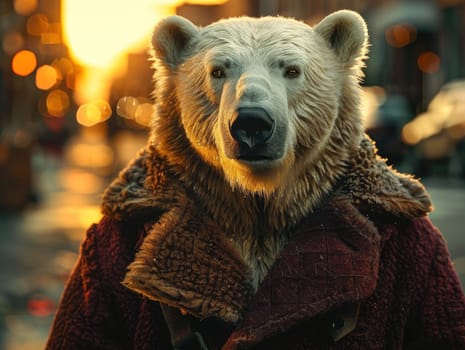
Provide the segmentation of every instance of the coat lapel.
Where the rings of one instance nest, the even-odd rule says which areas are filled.
[[[156,222],[149,232],[128,271],[123,284],[127,287],[152,299],[181,309],[199,318],[217,317],[232,323],[241,321],[227,342],[227,348],[246,347],[257,343],[302,321],[344,305],[368,297],[375,289],[378,271],[380,240],[377,228],[351,204],[346,196],[337,196],[308,218],[300,225],[254,296],[247,268],[225,235],[214,222],[197,212],[195,207],[185,196]]]
[[[183,196],[178,197],[185,200],[179,201],[154,224],[141,246],[123,281],[125,286],[152,299],[183,310],[199,318],[216,317],[234,323],[238,321],[253,293],[247,267],[224,234],[212,220],[200,214],[195,206]]]

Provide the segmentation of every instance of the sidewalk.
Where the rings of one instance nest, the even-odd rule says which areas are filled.
[[[462,283],[462,288],[465,289],[465,180],[427,179],[423,181],[432,198],[434,209],[430,216],[433,222],[441,231],[445,238],[456,270]]]

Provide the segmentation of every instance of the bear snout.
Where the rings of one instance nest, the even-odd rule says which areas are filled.
[[[247,108],[242,108],[238,109],[237,115],[230,125],[230,132],[232,137],[241,144],[248,147],[247,148],[252,149],[270,139],[274,131],[275,121],[270,116],[267,111],[262,108],[252,107]]]
[[[226,124],[226,128],[222,129],[224,144],[225,155],[229,158],[257,164],[265,162],[273,162],[279,159],[283,156],[284,148],[284,141],[285,137],[283,132],[285,128],[279,126],[277,121],[272,117],[268,111],[261,107],[239,107],[232,119]]]

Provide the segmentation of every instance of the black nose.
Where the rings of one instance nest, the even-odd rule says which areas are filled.
[[[233,138],[240,143],[245,144],[250,148],[252,148],[256,145],[266,142],[272,135],[274,128],[274,121],[264,109],[260,108],[240,108],[238,110],[237,117],[230,126],[230,132]]]

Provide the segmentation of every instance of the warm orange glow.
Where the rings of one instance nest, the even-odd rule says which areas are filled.
[[[150,103],[145,102],[147,103],[141,103],[137,108],[135,114],[135,121],[139,124],[143,126],[149,127],[151,124],[153,109],[153,105]]]
[[[134,1],[126,0],[115,1],[111,0],[63,0],[62,5],[62,15],[64,26],[64,33],[65,41],[69,44],[72,55],[84,65],[105,67],[112,63],[114,59],[134,46],[146,46],[150,35],[156,22],[166,16],[175,13],[175,7],[185,2],[193,4],[208,5],[215,5],[224,3],[228,0],[192,0],[188,1],[178,0],[138,0]]]
[[[70,160],[76,165],[80,167],[93,169],[98,168],[105,168],[109,167],[113,164],[114,160],[114,153],[111,147],[103,143],[92,144],[90,143],[79,143],[70,148],[67,155]]]
[[[46,45],[50,45],[59,44],[62,42],[61,37],[61,24],[59,23],[51,23],[48,28],[48,30],[42,33],[41,36],[41,43]]]
[[[27,21],[27,32],[31,35],[36,36],[40,36],[48,31],[50,25],[48,19],[45,15],[41,13],[39,13],[32,15]]]
[[[58,70],[61,71],[62,74],[65,75],[74,69],[73,63],[67,58],[65,57],[61,57],[63,58],[56,59],[52,62],[52,66]]]
[[[30,14],[34,11],[36,10],[38,4],[38,0],[14,0],[14,8],[16,12],[20,15],[26,16]]]
[[[46,105],[48,114],[54,117],[62,117],[65,115],[69,108],[70,103],[68,95],[63,91],[59,89],[51,91],[48,95],[46,99]]]
[[[70,71],[66,76],[66,85],[69,89],[74,90],[75,88],[75,84],[76,76],[74,72]]]
[[[83,170],[73,169],[59,171],[59,178],[58,178],[60,185],[70,192],[73,193],[89,194],[98,193],[102,186],[101,179],[97,176],[89,172]]]
[[[102,216],[99,206],[87,206],[77,211],[77,215],[76,220],[80,223],[81,227],[89,227],[94,223],[96,223],[100,221]]]
[[[12,60],[12,69],[14,73],[20,76],[26,76],[32,73],[35,69],[37,65],[37,60],[35,55],[33,52],[26,50],[21,50],[15,54]]]
[[[36,72],[36,78],[35,82],[38,89],[45,90],[47,90],[51,88],[57,83],[58,77],[57,70],[53,67],[49,65],[44,65],[40,67],[39,67]]]
[[[439,129],[440,127],[429,114],[425,113],[416,118],[414,121],[408,123],[403,127],[402,132],[402,138],[405,143],[410,145],[414,145],[422,140],[431,136],[435,134]]]
[[[121,70],[114,67],[106,69],[104,68],[86,67],[82,69],[79,74],[75,76],[74,84],[75,88],[74,99],[78,105],[88,103],[97,99],[101,99],[108,100],[111,83],[114,76],[119,74]]]
[[[97,107],[93,104],[85,104],[80,106],[77,112],[76,117],[79,124],[86,126],[90,126],[94,125],[98,123],[100,119],[100,113]]]
[[[39,317],[45,317],[51,315],[55,310],[55,304],[53,300],[45,297],[37,297],[29,300],[28,303],[27,308],[29,313],[34,316]]]
[[[117,104],[116,111],[118,115],[124,118],[129,119],[134,119],[136,110],[139,104],[137,98],[130,96],[125,96],[121,98],[120,98]]]
[[[434,73],[438,71],[440,67],[440,57],[436,54],[434,52],[428,51],[421,54],[420,54],[417,61],[418,67],[422,72],[427,73]]]
[[[24,45],[24,39],[22,35],[18,32],[14,31],[5,34],[2,43],[3,49],[7,54],[12,55],[16,52],[20,50]]]
[[[66,85],[68,88],[73,90],[75,86],[75,76],[74,67],[73,63],[67,58],[63,57],[62,58],[56,59],[52,62],[52,66],[56,71],[58,75],[57,79],[61,80],[65,79]]]
[[[138,51],[147,49],[154,25],[162,18],[175,13],[175,8],[186,1],[180,0],[62,0],[63,39],[69,48],[72,57],[83,68],[82,73],[66,75],[67,85],[75,89],[74,98],[77,104],[82,106],[77,111],[76,118],[81,125],[90,126],[105,120],[111,115],[104,112],[91,101],[98,100],[108,100],[112,79],[126,69],[126,54],[131,51]],[[142,123],[147,123],[148,106],[142,106],[136,117],[135,108],[131,115],[131,119],[138,120]],[[192,0],[187,3],[210,5],[223,3],[228,0]]]
[[[146,98],[141,97],[137,98],[130,96],[125,96],[120,98],[117,104],[116,113],[120,116],[124,118],[129,119],[136,121],[139,125],[147,127],[150,126],[153,110],[153,106],[151,102]]]
[[[187,0],[186,3],[198,5],[219,5],[225,3],[230,0]]]
[[[377,118],[377,114],[380,106],[386,99],[386,92],[384,88],[379,86],[366,86],[362,88],[362,92],[361,109],[363,125],[365,129],[373,127]]]
[[[110,105],[106,101],[101,100],[81,105],[78,110],[76,116],[78,123],[84,126],[92,126],[108,119],[111,115],[112,111]]]
[[[429,148],[431,145],[431,138],[435,136],[438,141],[438,135],[446,136],[448,142],[460,139],[465,135],[465,81],[457,81],[446,84],[433,99],[430,103],[426,112],[421,114],[404,126],[402,132],[402,138],[408,144],[414,145],[428,138]],[[432,149],[427,152],[431,153],[435,150]]]
[[[64,0],[62,6],[62,14],[64,25],[64,32],[65,40],[69,45],[73,56],[84,65],[104,67],[112,64],[116,58],[137,44],[147,46],[148,38],[157,20],[173,12],[173,7],[155,7],[158,2],[147,0],[131,1],[97,0]],[[169,5],[179,1],[171,1]]]
[[[400,48],[405,46],[411,43],[416,40],[416,28],[410,25],[403,25],[397,24],[387,29],[385,33],[385,37],[388,44],[396,48]]]

